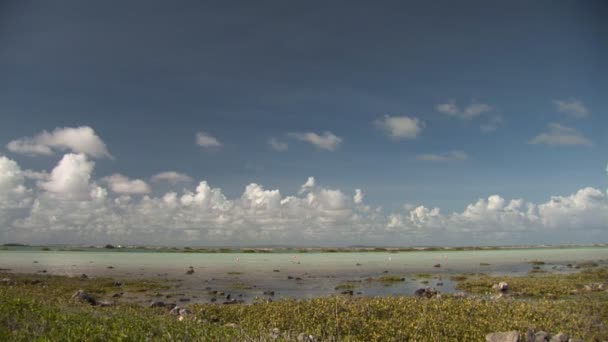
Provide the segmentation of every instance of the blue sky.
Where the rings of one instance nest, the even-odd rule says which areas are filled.
[[[49,174],[65,153],[78,151],[71,147],[36,156],[8,148],[9,142],[59,128],[90,126],[114,158],[97,158],[90,178],[98,182],[116,173],[152,184],[149,178],[167,169],[188,175],[193,180],[175,188],[162,184],[151,185],[147,196],[160,197],[166,192],[193,188],[203,179],[230,199],[239,198],[249,183],[263,184],[266,189],[280,189],[282,196],[295,195],[309,176],[314,176],[318,187],[341,190],[348,197],[361,188],[367,205],[391,213],[418,206],[439,207],[443,213],[461,212],[470,204],[494,194],[540,204],[555,196],[568,196],[588,187],[601,190],[604,197],[607,186],[608,84],[607,4],[602,1],[509,1],[489,3],[485,1],[369,2],[350,1],[322,2],[225,2],[95,1],[5,1],[0,4],[0,130],[0,154],[17,163],[21,170],[46,170]],[[326,131],[341,141],[325,149],[302,139],[307,132],[322,136]],[[199,146],[195,140],[200,131],[214,138],[220,146]],[[390,118],[416,119],[417,132],[413,135],[410,124]],[[288,146],[279,152],[268,143],[272,139]],[[606,237],[605,224],[599,236]]]

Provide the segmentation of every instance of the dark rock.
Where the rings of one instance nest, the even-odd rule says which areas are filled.
[[[225,298],[227,299],[225,300],[230,300],[231,299],[231,295],[229,294],[228,295],[227,294]]]
[[[124,293],[123,292],[119,292],[114,294],[113,293],[112,298],[117,298],[122,297]]]
[[[568,342],[569,338],[570,337],[566,334],[561,332],[556,335],[555,335],[551,338],[550,342]]]
[[[212,302],[216,302],[217,300],[217,298],[213,297],[209,300]]]
[[[352,296],[354,294],[353,290],[345,290],[340,293],[342,294],[348,295]]]
[[[287,276],[288,281],[289,280],[294,279],[294,277],[292,276]]]
[[[264,295],[273,296],[275,295],[275,292],[273,291],[264,291],[263,293]]]
[[[35,280],[31,280],[29,283],[29,284],[34,285],[41,284],[42,282],[42,280],[38,279],[33,279]]]
[[[177,306],[175,303],[165,303],[164,306],[167,310],[171,310]]]
[[[425,287],[427,288],[423,288],[417,289],[414,293],[414,295],[418,297],[422,297],[431,298],[436,296],[440,293],[435,289],[430,287]]]
[[[114,269],[114,267],[112,266],[107,266],[107,269]]]
[[[441,267],[441,264],[436,264],[432,267],[439,268]]]
[[[443,286],[444,285],[443,282],[438,282],[437,281],[436,286]]]
[[[486,342],[519,342],[520,340],[519,332],[517,331],[510,331],[508,332],[497,332],[488,334],[485,338]]]
[[[192,269],[188,269],[186,272],[187,275],[190,275],[194,273],[194,270]]]
[[[184,297],[185,298],[180,298],[179,301],[182,302],[189,302],[190,300],[190,298]]]
[[[81,274],[80,278],[83,279],[88,279],[89,278],[86,274],[82,273],[84,274]]]
[[[303,279],[300,277],[296,277],[295,279],[296,281],[300,281]]]
[[[179,315],[179,312],[181,308],[179,306],[175,306],[168,312],[172,315],[177,315],[175,316]]]
[[[97,303],[96,299],[89,294],[83,291],[83,290],[79,290],[73,294],[71,298],[82,302],[86,302],[90,304],[91,305],[96,305]]]
[[[149,306],[150,307],[152,308],[163,307],[165,306],[165,303],[161,301],[152,301]]]
[[[114,287],[119,287],[123,286],[123,283],[119,281],[114,281],[113,284]]]
[[[550,336],[547,332],[541,331],[537,332],[536,332],[534,336],[535,336],[533,340],[530,341],[538,342],[542,342],[549,341],[550,337]]]

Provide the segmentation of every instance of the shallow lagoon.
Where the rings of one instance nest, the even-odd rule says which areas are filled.
[[[553,272],[570,272],[575,270],[567,264],[592,261],[604,264],[608,258],[608,247],[570,247],[565,248],[540,248],[449,251],[368,252],[308,253],[180,253],[136,252],[108,250],[86,251],[46,251],[27,249],[0,250],[0,268],[9,269],[13,272],[34,273],[46,270],[47,274],[78,276],[84,273],[90,276],[108,276],[119,279],[154,279],[170,282],[173,286],[162,295],[175,293],[190,298],[194,302],[208,302],[212,296],[208,294],[210,289],[242,296],[246,301],[263,296],[263,291],[275,291],[275,297],[308,298],[340,293],[334,287],[345,282],[353,283],[355,292],[365,296],[410,295],[419,287],[432,286],[443,292],[454,292],[454,285],[449,276],[466,273],[483,273],[495,275],[523,275],[533,269],[532,260],[539,260],[546,263],[539,268]],[[386,275],[404,277],[405,281],[386,283],[373,280]],[[194,274],[189,275],[185,273],[189,266],[193,266]]]

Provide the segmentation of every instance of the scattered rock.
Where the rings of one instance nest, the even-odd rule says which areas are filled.
[[[341,294],[348,295],[352,296],[354,293],[354,291],[352,290],[345,290],[341,292]]]
[[[303,279],[300,277],[296,277],[295,279],[296,281],[300,281]]]
[[[278,328],[273,328],[269,334],[269,338],[272,340],[275,340],[280,337],[280,329]]]
[[[591,284],[584,285],[584,289],[589,292],[592,292],[601,291],[605,289],[605,284],[603,283],[589,283]]]
[[[507,283],[505,282],[499,282],[499,283],[492,286],[493,289],[503,292],[505,292],[507,291],[509,287]]]
[[[485,338],[486,342],[519,342],[520,340],[519,332],[517,331],[510,331],[508,332],[497,332],[488,334]]]
[[[34,279],[29,282],[30,285],[34,285],[41,284],[42,282],[42,280],[38,279]]]
[[[179,312],[179,315],[183,317],[192,315],[192,312],[189,310],[184,308],[180,308],[178,312]]]
[[[555,335],[551,338],[550,342],[568,342],[569,340],[569,336],[566,334],[561,332],[556,335]]]
[[[96,299],[89,294],[83,291],[83,290],[79,290],[73,294],[71,298],[82,302],[86,302],[90,304],[91,305],[96,305],[97,303]]]
[[[120,287],[124,284],[122,282],[118,281],[114,281],[113,284],[114,287]]]
[[[547,332],[541,331],[534,333],[534,342],[542,342],[549,341],[550,337],[550,336]]]
[[[275,292],[273,291],[264,291],[263,293],[264,295],[273,296],[275,295]]]
[[[101,307],[110,307],[114,306],[115,303],[112,301],[105,300],[101,301],[97,304]]]
[[[152,301],[149,306],[149,307],[154,308],[161,307],[165,307],[165,303],[161,301]]]
[[[113,293],[112,298],[118,298],[122,297],[124,293],[123,292],[119,292],[114,294]]]
[[[318,340],[317,338],[312,335],[305,333],[300,333],[297,338],[297,341],[300,342],[317,342]]]
[[[418,297],[423,297],[430,298],[435,297],[437,296],[439,292],[435,289],[430,287],[425,287],[427,288],[423,288],[417,289],[414,293],[414,295]]]
[[[88,279],[89,277],[85,274],[84,273],[79,277],[82,279]]]
[[[194,273],[194,269],[191,268],[187,270],[186,273],[188,275],[190,275]]]
[[[11,280],[13,279],[8,278],[4,278],[0,280],[0,284],[5,285],[15,285],[15,282]]]
[[[455,298],[462,299],[467,298],[467,294],[464,292],[458,292],[453,294],[453,298]]]
[[[182,302],[189,302],[190,300],[190,298],[184,297],[182,298],[180,298],[179,301]]]
[[[47,270],[45,269],[38,271],[40,273],[47,273]]]
[[[438,282],[437,281],[436,286],[443,286],[444,285],[443,282]]]

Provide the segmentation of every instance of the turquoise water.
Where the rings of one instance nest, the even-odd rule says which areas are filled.
[[[382,252],[306,253],[181,253],[135,252],[106,250],[81,252],[73,251],[42,251],[29,248],[19,248],[12,250],[0,250],[0,268],[9,269],[13,272],[35,273],[45,270],[47,274],[78,276],[84,273],[90,276],[110,276],[116,278],[146,278],[175,281],[179,283],[180,290],[197,297],[202,301],[207,300],[205,288],[224,289],[250,287],[251,289],[240,291],[246,299],[262,295],[263,290],[272,290],[282,297],[306,298],[337,293],[334,286],[344,281],[361,281],[358,290],[363,295],[406,295],[423,286],[435,286],[443,292],[453,292],[454,288],[448,277],[455,273],[520,274],[524,274],[531,270],[530,260],[543,260],[546,264],[542,268],[555,272],[566,272],[573,271],[567,265],[585,261],[608,262],[608,247],[577,247],[573,248],[542,248],[453,251],[416,251],[392,253]],[[388,274],[406,278],[406,281],[387,286],[364,280]],[[431,279],[421,279],[417,273],[431,273]],[[191,275],[184,274],[191,265],[196,272]]]

